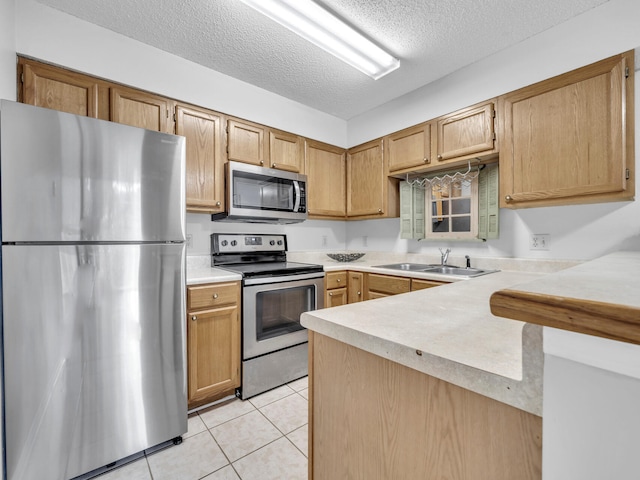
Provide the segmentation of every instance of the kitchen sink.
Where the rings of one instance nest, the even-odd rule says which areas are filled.
[[[408,271],[422,271],[426,269],[433,268],[441,266],[437,264],[427,264],[405,263],[395,263],[397,264],[379,265],[374,268],[384,268],[397,270]]]
[[[467,277],[475,277],[495,272],[499,270],[488,270],[472,268],[463,268],[463,267],[434,264],[399,263],[395,264],[379,265],[374,268],[383,268],[395,270],[419,272]]]

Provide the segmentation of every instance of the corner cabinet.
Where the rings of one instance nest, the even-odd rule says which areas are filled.
[[[187,211],[199,213],[215,213],[224,211],[225,207],[224,190],[224,136],[223,131],[224,117],[214,112],[199,108],[183,105],[176,105],[176,134],[186,137],[186,203]]]
[[[338,147],[311,140],[306,140],[305,147],[306,173],[308,177],[307,196],[308,213],[310,218],[325,218],[344,219],[346,215],[346,150]]]
[[[188,374],[188,408],[194,408],[214,401],[234,393],[235,389],[240,386],[240,334],[240,282],[228,282],[212,284],[187,286],[187,352]]]
[[[381,138],[361,145],[348,150],[347,165],[347,217],[352,218],[376,218],[397,217],[399,213],[399,203],[398,180],[387,176],[387,169],[384,162],[383,151],[383,142]]]
[[[500,116],[503,122],[501,140],[500,177],[501,207],[516,208],[626,200],[631,200],[635,193],[634,170],[634,58],[632,51],[596,63],[513,92],[500,98]]]

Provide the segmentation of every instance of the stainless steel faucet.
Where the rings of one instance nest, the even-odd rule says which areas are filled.
[[[443,251],[440,247],[439,250],[441,254],[441,266],[443,266],[447,265],[448,257],[451,251],[451,249],[447,248],[446,251],[443,252]]]

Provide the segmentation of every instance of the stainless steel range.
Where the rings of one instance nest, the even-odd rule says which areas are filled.
[[[211,234],[212,266],[224,268],[242,275],[242,384],[237,393],[243,400],[304,376],[308,374],[308,332],[300,323],[300,316],[303,312],[323,308],[324,274],[322,265],[290,262],[286,261],[287,242],[285,234],[266,235],[246,234]]]

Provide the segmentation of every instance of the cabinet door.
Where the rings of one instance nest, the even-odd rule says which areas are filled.
[[[406,293],[410,291],[411,280],[410,278],[376,274],[369,273],[366,277],[366,295],[365,299],[370,299],[379,298],[382,296],[394,295],[402,293]]]
[[[269,132],[269,167],[299,173],[304,173],[304,139],[294,134],[270,129]]]
[[[348,272],[348,283],[347,287],[348,297],[348,303],[356,303],[364,300],[363,294],[364,292],[364,274],[360,272]]]
[[[495,137],[494,128],[494,101],[471,107],[442,117],[437,120],[437,158],[438,162],[457,160],[489,153],[494,150]]]
[[[227,148],[228,160],[243,162],[260,166],[264,166],[266,158],[265,137],[265,129],[263,126],[242,121],[235,119],[229,119],[227,123],[228,143]]]
[[[191,408],[211,401],[224,392],[231,391],[240,385],[240,325],[239,308],[236,304],[209,310],[188,313],[187,325],[188,341],[187,347],[188,353],[188,403]]]
[[[111,111],[110,113],[112,121],[137,127],[168,133],[174,133],[174,124],[170,117],[173,106],[172,102],[168,99],[141,91],[118,86],[111,88]]]
[[[307,192],[307,201],[308,209],[310,217],[332,217],[343,218],[346,214],[346,150],[311,140],[306,140],[306,171],[308,179]]]
[[[344,305],[348,303],[347,294],[347,288],[346,287],[342,288],[327,290],[325,298],[325,308],[337,306]]]
[[[206,110],[179,105],[176,108],[176,134],[186,136],[186,205],[188,211],[210,213],[224,211],[225,206],[224,197],[224,178],[223,137],[222,132],[223,118],[219,115]]]
[[[633,164],[633,53],[629,52],[510,93],[501,98],[501,110],[504,121],[500,171],[501,207],[527,207],[631,199],[635,191],[633,180],[626,177]]]
[[[386,137],[386,151],[388,163],[388,169],[390,173],[397,173],[422,167],[428,166],[431,162],[431,123],[424,123],[392,134]]]
[[[382,149],[382,140],[376,140],[349,150],[347,164],[347,216],[381,216],[385,214],[385,200],[387,192],[386,188]]]
[[[21,59],[22,75],[22,86],[21,99],[23,103],[88,117],[108,119],[108,89],[96,79],[84,75],[58,68],[38,63],[28,63]]]

